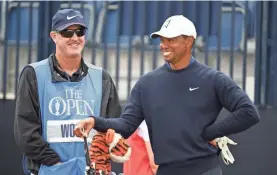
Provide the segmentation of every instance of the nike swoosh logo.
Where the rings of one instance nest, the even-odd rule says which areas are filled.
[[[189,91],[193,91],[199,89],[199,87],[193,88],[191,88],[190,86]]]
[[[70,20],[78,16],[79,15],[74,15],[76,16],[67,16],[67,20]]]

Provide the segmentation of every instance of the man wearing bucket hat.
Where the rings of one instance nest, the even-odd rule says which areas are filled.
[[[133,88],[124,111],[120,118],[112,119],[107,119],[95,116],[92,116],[79,122],[74,131],[77,136],[82,137],[86,136],[92,128],[101,131],[105,131],[109,128],[115,129],[115,131],[120,133],[126,138],[133,134],[144,119],[148,128],[150,140],[154,155],[155,162],[158,166],[157,175],[181,174],[192,175],[222,175],[218,154],[218,147],[210,144],[210,141],[215,140],[219,142],[221,148],[221,143],[228,143],[226,136],[244,131],[259,122],[260,117],[255,106],[248,96],[233,80],[223,73],[215,70],[197,61],[191,54],[192,47],[197,35],[194,24],[188,19],[181,15],[177,15],[171,17],[166,20],[159,31],[151,34],[151,38],[160,37],[161,42],[160,46],[164,59],[166,63],[160,67],[153,71],[141,76]],[[227,117],[222,120],[215,122],[220,112],[224,108],[231,112]],[[228,152],[225,148],[223,151]]]
[[[85,44],[85,36],[87,28],[82,14],[78,11],[71,9],[64,9],[58,11],[52,19],[52,28],[50,35],[56,46],[55,52],[45,59],[41,61],[25,66],[20,76],[16,104],[15,121],[14,125],[16,142],[24,154],[23,166],[26,174],[55,175],[77,175],[84,174],[86,164],[84,146],[84,140],[75,136],[73,132],[75,126],[78,121],[85,118],[90,115],[108,117],[120,116],[121,109],[117,93],[113,82],[108,72],[100,68],[85,62],[81,55],[83,49]]]

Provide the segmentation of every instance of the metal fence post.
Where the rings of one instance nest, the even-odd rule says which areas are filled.
[[[60,9],[60,2],[52,1],[42,1],[40,2],[39,3],[39,19],[38,26],[39,24],[38,30],[39,28],[38,39],[38,48],[37,57],[38,61],[42,60],[46,58],[53,52],[55,48],[54,44],[49,36],[51,29],[52,18],[56,12]]]
[[[256,21],[257,19],[256,25],[257,29],[256,38],[256,56],[255,79],[255,104],[260,105],[264,107],[277,106],[277,93],[275,92],[277,81],[276,82],[277,67],[276,62],[277,64],[277,35],[275,34],[277,27],[274,21],[273,16],[277,14],[273,9],[277,6],[277,2],[257,2],[257,16]]]
[[[256,24],[256,46],[255,59],[256,57],[255,66],[255,92],[254,101],[256,105],[260,105],[261,103],[261,68],[260,70],[261,62],[261,48],[262,46],[260,40],[261,42],[262,34],[260,24],[260,23],[262,20],[262,2],[257,2],[256,20],[257,21]]]
[[[276,10],[277,4],[276,2],[272,1],[273,2],[268,2],[267,17],[268,17],[267,22],[268,20],[268,32],[266,50],[268,53],[268,69],[267,74],[268,86],[266,95],[267,97],[267,102],[268,106],[277,106],[277,94],[276,90],[277,78],[277,51],[277,37],[276,33],[277,27],[274,16],[276,16],[277,14]]]

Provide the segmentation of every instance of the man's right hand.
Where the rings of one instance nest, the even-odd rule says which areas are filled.
[[[78,137],[82,137],[80,138],[87,137],[89,134],[90,130],[94,127],[95,121],[93,117],[89,117],[89,118],[84,119],[78,122],[74,130],[74,134]]]

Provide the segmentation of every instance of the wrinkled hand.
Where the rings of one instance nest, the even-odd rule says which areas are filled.
[[[225,136],[220,138],[215,139],[215,142],[216,140],[218,146],[221,150],[221,155],[222,159],[226,165],[233,164],[233,163],[235,160],[229,149],[227,144],[236,145],[238,144],[236,143],[232,140]]]
[[[84,119],[78,122],[76,126],[75,125],[74,134],[78,137],[82,137],[80,138],[87,137],[88,137],[89,133],[94,126],[95,122],[94,118],[90,117],[85,119]]]

